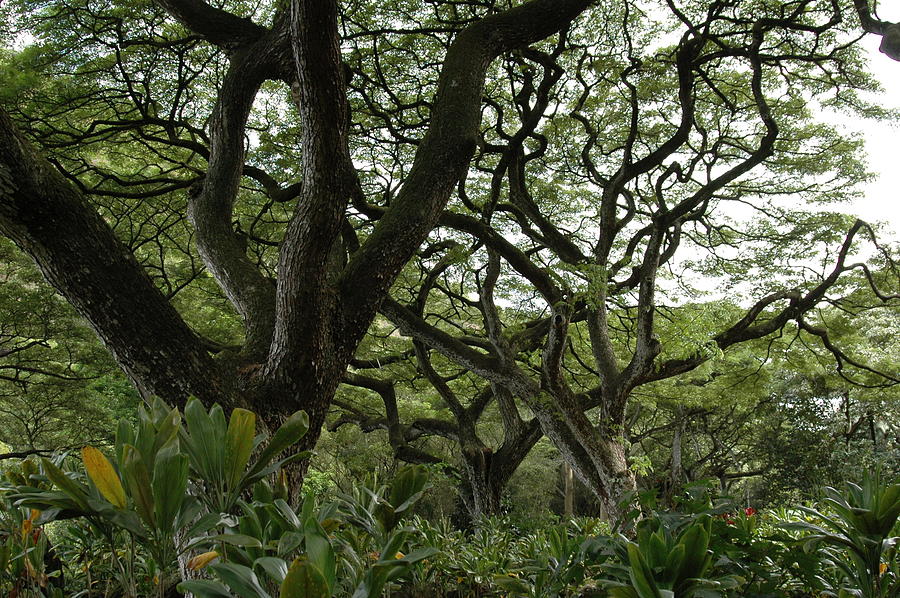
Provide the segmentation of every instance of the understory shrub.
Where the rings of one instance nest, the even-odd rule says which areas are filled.
[[[631,521],[612,526],[597,519],[583,518],[526,528],[508,517],[486,518],[466,531],[454,529],[446,519],[426,520],[413,513],[428,486],[428,469],[422,466],[404,466],[388,484],[375,480],[324,493],[306,492],[298,505],[290,504],[283,467],[305,456],[291,449],[307,430],[306,416],[298,412],[269,438],[256,434],[255,414],[236,408],[227,420],[222,409],[189,402],[183,415],[159,402],[141,412],[136,424],[121,423],[109,454],[88,446],[79,455],[25,460],[6,470],[0,501],[0,591],[2,598],[115,597],[176,596],[187,591],[200,598],[283,598],[468,597],[767,598],[812,596],[879,598],[900,597],[900,566],[897,555],[900,486],[872,474],[842,491],[829,487],[819,504],[760,511],[714,495],[709,486],[688,486],[675,511],[656,510],[648,503]]]

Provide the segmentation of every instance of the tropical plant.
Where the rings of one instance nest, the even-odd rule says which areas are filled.
[[[246,410],[234,409],[227,424],[222,409],[215,404],[208,412],[196,399],[189,402],[186,415],[188,426],[182,427],[180,412],[157,399],[150,407],[140,409],[136,426],[122,419],[117,430],[113,464],[99,449],[88,446],[81,451],[85,475],[65,471],[51,459],[41,458],[42,478],[56,488],[21,485],[11,497],[17,505],[43,510],[41,521],[50,521],[58,517],[83,517],[112,545],[116,530],[124,531],[150,555],[158,595],[162,595],[170,584],[179,557],[197,548],[226,545],[259,546],[260,540],[228,530],[228,515],[241,492],[287,463],[306,455],[300,452],[278,458],[307,431],[305,414],[299,412],[288,418],[263,447],[264,436],[255,434],[255,416]],[[125,582],[128,595],[137,595],[138,584],[133,558],[119,558],[113,550],[113,556]],[[256,448],[258,457],[251,462],[251,454]]]
[[[7,590],[11,596],[19,595],[41,597],[62,596],[59,585],[62,573],[60,564],[54,555],[46,533],[41,526],[36,524],[40,512],[34,509],[18,508],[12,505],[6,495],[0,490],[0,588]]]
[[[617,548],[622,564],[612,564],[607,568],[612,574],[628,580],[608,582],[610,596],[618,598],[712,598],[727,595],[725,591],[739,586],[743,580],[733,575],[710,575],[715,554],[709,549],[712,524],[712,519],[708,514],[688,521],[685,525],[669,526],[660,518],[645,519],[638,524],[636,542],[625,541]]]
[[[401,520],[421,497],[427,482],[427,469],[410,466],[400,470],[390,485],[361,486],[342,496],[340,501],[315,508],[313,496],[307,498],[298,514],[283,499],[265,500],[272,497],[263,486],[258,486],[254,503],[241,503],[244,513],[239,522],[239,529],[264,540],[261,545],[229,551],[222,562],[209,564],[209,571],[217,579],[184,581],[179,588],[202,597],[218,598],[235,594],[241,598],[269,598],[276,587],[279,597],[327,598],[335,594],[357,598],[378,598],[388,583],[407,575],[414,564],[435,554],[435,547],[414,547],[409,540],[414,538],[413,529],[399,528]]]
[[[824,578],[822,592],[827,596],[870,598],[900,597],[900,572],[898,568],[897,548],[900,537],[896,536],[898,517],[900,513],[900,483],[885,483],[878,472],[866,473],[860,485],[848,481],[844,494],[831,487],[825,487],[825,495],[820,510],[800,506],[801,511],[810,516],[811,520],[785,524],[787,528],[809,532],[802,540],[805,551],[818,551],[837,572],[836,580],[830,583]]]
[[[563,524],[538,531],[528,537],[522,548],[524,559],[521,565],[510,572],[494,576],[494,583],[514,596],[533,598],[549,598],[571,596],[580,596],[589,584],[591,573],[599,571],[599,566],[607,560],[606,550],[610,543],[609,538],[596,538],[580,532],[575,526]]]

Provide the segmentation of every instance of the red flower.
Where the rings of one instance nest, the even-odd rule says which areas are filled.
[[[749,517],[755,515],[758,511],[752,507],[748,507],[744,509],[744,511],[745,515]]]

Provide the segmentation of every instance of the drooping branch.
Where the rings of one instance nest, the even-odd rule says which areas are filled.
[[[9,452],[5,453],[0,453],[0,461],[15,459],[23,459],[35,455],[50,455],[54,453],[66,449],[29,449],[31,450]]]
[[[747,310],[741,319],[712,338],[722,351],[736,344],[765,337],[781,329],[792,320],[802,327],[803,316],[821,302],[843,273],[858,265],[845,263],[858,232],[868,229],[868,225],[860,220],[856,220],[847,233],[838,251],[834,266],[828,274],[817,284],[805,292],[800,289],[794,289],[773,293],[759,300]],[[653,371],[644,376],[641,382],[665,379],[694,369],[709,359],[709,355],[698,353],[686,358],[672,359],[657,365]],[[821,331],[806,324],[809,332],[820,338],[831,352],[845,362],[865,370],[875,371],[841,353]],[[761,319],[768,307],[787,300],[787,305]],[[890,300],[891,296],[881,294],[882,300]],[[897,381],[892,375],[886,375],[887,380]]]
[[[895,374],[881,371],[850,356],[834,344],[826,328],[810,324],[801,316],[796,320],[800,329],[820,339],[821,344],[835,357],[837,373],[843,378],[855,385],[870,388],[882,388],[900,383],[900,378]],[[886,381],[879,384],[868,384],[849,378],[845,370],[845,365],[850,365],[862,371],[868,372]]]

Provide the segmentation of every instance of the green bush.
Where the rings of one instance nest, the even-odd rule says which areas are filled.
[[[818,506],[801,505],[760,513],[715,495],[709,486],[694,484],[676,502],[679,511],[657,511],[648,502],[631,522],[609,523],[587,518],[524,527],[508,516],[483,519],[468,531],[455,530],[446,519],[430,522],[413,514],[428,487],[429,470],[422,466],[402,466],[389,484],[371,481],[347,485],[341,490],[306,493],[300,507],[291,507],[279,470],[298,456],[288,450],[306,431],[306,417],[298,412],[268,439],[255,433],[255,414],[236,409],[228,419],[217,405],[208,410],[192,400],[183,415],[161,403],[142,410],[136,424],[121,423],[110,456],[86,446],[79,464],[72,456],[26,461],[6,471],[6,484],[0,491],[0,595],[34,598],[69,596],[173,596],[175,588],[201,598],[359,598],[432,596],[454,598],[498,597],[723,598],[784,598],[806,596],[884,598],[900,596],[897,550],[900,486],[871,475],[842,493],[829,487]],[[631,530],[627,537],[612,530]]]

